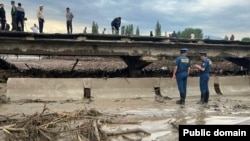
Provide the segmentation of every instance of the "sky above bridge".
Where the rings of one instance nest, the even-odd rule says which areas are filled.
[[[235,35],[235,39],[240,40],[244,37],[250,37],[250,0],[20,0],[15,3],[21,2],[22,6],[25,10],[28,19],[25,23],[25,31],[31,32],[30,27],[35,23],[37,23],[36,15],[39,5],[44,5],[45,24],[44,28],[44,32],[49,33],[66,33],[66,25],[65,8],[69,7],[74,15],[73,24],[73,33],[82,33],[84,28],[87,27],[87,32],[90,33],[91,31],[92,22],[95,21],[99,26],[99,32],[102,33],[103,28],[107,28],[106,33],[111,33],[111,29],[110,24],[114,17],[122,16],[122,25],[134,24],[134,28],[139,27],[141,35],[149,35],[150,31],[154,31],[157,20],[159,21],[162,27],[162,35],[174,31],[181,31],[188,27],[195,28],[202,28],[204,35],[209,35],[224,38],[225,34],[230,37],[232,33]],[[10,12],[11,9],[10,0],[1,0],[0,2],[5,4],[6,15],[9,23],[11,21]]]

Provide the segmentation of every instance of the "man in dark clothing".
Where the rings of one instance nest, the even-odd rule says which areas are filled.
[[[179,104],[184,105],[185,103],[186,96],[187,90],[187,81],[190,70],[190,60],[187,56],[187,48],[184,48],[180,50],[180,55],[175,61],[173,72],[173,79],[176,79],[180,96],[180,100],[178,100],[177,99],[176,104]]]
[[[118,17],[116,18],[111,22],[112,34],[119,34],[119,28],[121,24],[121,17]]]
[[[200,52],[200,57],[202,62],[201,65],[197,65],[196,63],[195,67],[200,71],[200,82],[199,82],[200,84],[201,98],[199,102],[196,104],[201,104],[208,103],[209,97],[209,89],[208,84],[210,75],[209,77],[209,75],[211,67],[211,60],[207,57],[207,53],[205,52]]]
[[[12,24],[11,22],[12,26],[12,31],[18,30],[17,29],[17,24],[16,20],[17,16],[16,18],[17,11],[17,7],[15,5],[15,1],[11,1],[12,9],[11,10]]]
[[[71,11],[70,13],[70,9],[68,6],[66,9],[66,20],[67,32],[68,34],[72,34],[72,29],[73,31],[72,26],[72,20],[74,17],[72,13]]]
[[[1,26],[1,30],[5,30],[6,18],[6,16],[4,8],[4,4],[0,4],[0,16]]]
[[[16,15],[16,19],[17,27],[18,31],[24,31],[24,22],[25,12],[23,8],[21,7],[21,3],[18,3],[17,11]]]
[[[177,37],[177,35],[175,31],[173,31],[172,36],[172,38],[176,39]]]

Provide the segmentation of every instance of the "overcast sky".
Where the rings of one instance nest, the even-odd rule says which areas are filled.
[[[74,15],[73,24],[73,33],[82,33],[84,28],[87,27],[87,32],[90,33],[93,20],[99,24],[99,32],[102,32],[103,28],[108,28],[106,33],[110,33],[110,24],[113,18],[120,16],[122,19],[122,25],[133,24],[135,29],[138,26],[142,35],[149,35],[150,30],[154,30],[157,20],[159,21],[162,27],[163,36],[165,32],[169,32],[183,30],[188,27],[195,28],[202,28],[204,35],[211,35],[224,38],[225,35],[231,36],[231,34],[234,34],[236,39],[239,40],[244,37],[250,37],[250,0],[20,0],[15,3],[21,2],[22,6],[25,10],[27,19],[25,31],[31,32],[30,27],[35,23],[37,23],[36,15],[39,5],[44,5],[44,11],[45,19],[44,32],[49,33],[66,33],[65,12],[65,7],[70,7],[71,11]],[[10,0],[0,0],[0,2],[4,3],[8,22],[10,22],[10,11],[11,9]]]

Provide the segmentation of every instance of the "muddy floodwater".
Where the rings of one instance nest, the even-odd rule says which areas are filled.
[[[169,100],[165,100],[164,102],[159,102],[155,101],[155,98],[131,98],[105,99],[95,98],[80,100],[74,100],[56,101],[46,104],[47,108],[55,112],[69,112],[78,109],[95,109],[104,115],[114,119],[118,123],[114,124],[103,124],[101,128],[104,131],[113,132],[131,129],[141,129],[151,134],[147,135],[143,135],[140,133],[131,133],[126,135],[131,139],[145,141],[178,141],[178,125],[183,124],[209,124],[242,125],[250,125],[250,92],[248,93],[240,93],[217,95],[212,95],[208,104],[202,105],[195,103],[199,100],[199,96],[187,96],[185,107],[181,107],[174,102],[179,98],[177,96]],[[23,114],[28,115],[43,111],[44,106],[44,102],[10,101],[9,103],[1,104],[0,107],[0,116],[8,116],[16,114]],[[109,136],[107,140],[114,141],[128,141],[124,136]],[[5,135],[4,131],[0,130],[0,140],[5,140]]]

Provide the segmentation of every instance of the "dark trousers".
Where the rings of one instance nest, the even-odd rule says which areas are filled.
[[[17,26],[17,30],[20,31],[24,31],[24,20],[20,18],[17,18],[16,20]]]
[[[16,16],[12,16],[12,24],[11,22],[12,26],[12,31],[17,30],[17,27]]]
[[[112,26],[111,29],[112,27],[112,34],[117,34],[118,36],[119,32],[119,27]]]
[[[5,30],[5,27],[6,21],[4,20],[1,21],[1,27],[2,25],[1,30]]]
[[[39,24],[39,32],[42,33],[43,33],[43,29],[44,21],[43,19],[40,19],[38,20]]]
[[[187,88],[187,80],[188,76],[187,72],[180,72],[182,73],[178,73],[176,76],[177,83],[179,92],[181,93],[179,94],[186,94]]]
[[[199,82],[200,86],[200,90],[202,94],[210,93],[209,92],[208,84],[209,80],[209,74],[204,74],[200,75],[200,81]]]
[[[72,27],[72,21],[68,21],[66,22],[67,28],[67,33],[70,34],[71,34],[73,30]]]

